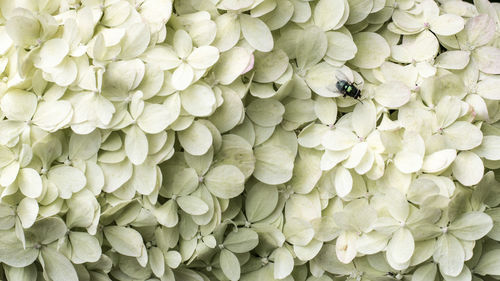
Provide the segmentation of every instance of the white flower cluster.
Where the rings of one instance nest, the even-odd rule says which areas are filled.
[[[470,3],[457,0],[169,0],[1,0],[0,5],[0,279],[11,281],[145,281],[238,281],[393,281],[479,281],[500,280],[500,27],[500,4],[479,0]]]

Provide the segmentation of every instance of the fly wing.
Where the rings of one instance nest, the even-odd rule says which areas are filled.
[[[336,79],[340,81],[341,80],[348,81],[349,83],[353,83],[352,82],[342,71],[338,70],[335,73]]]
[[[333,82],[327,86],[327,89],[332,92],[336,93],[340,93],[341,92],[337,89],[336,82],[335,80],[334,82]]]

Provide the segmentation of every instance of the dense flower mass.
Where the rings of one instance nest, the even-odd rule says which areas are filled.
[[[336,0],[0,0],[0,279],[11,281],[147,281],[271,281],[275,280],[296,281],[481,281],[500,280],[500,40],[500,4],[481,0]]]

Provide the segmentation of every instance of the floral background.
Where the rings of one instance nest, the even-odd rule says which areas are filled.
[[[479,0],[470,3],[457,0],[83,0],[0,0],[0,279],[14,280],[91,281],[117,280],[194,281],[215,280],[358,281],[488,281],[500,279],[500,33],[500,4]],[[361,91],[359,100],[336,89],[340,80]]]

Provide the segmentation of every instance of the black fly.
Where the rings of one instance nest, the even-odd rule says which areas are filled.
[[[359,99],[361,96],[361,90],[357,88],[358,85],[350,80],[347,76],[342,73],[342,72],[338,71],[336,75],[337,80],[336,85],[336,89],[339,93],[343,94],[343,97],[349,96],[355,99]]]

